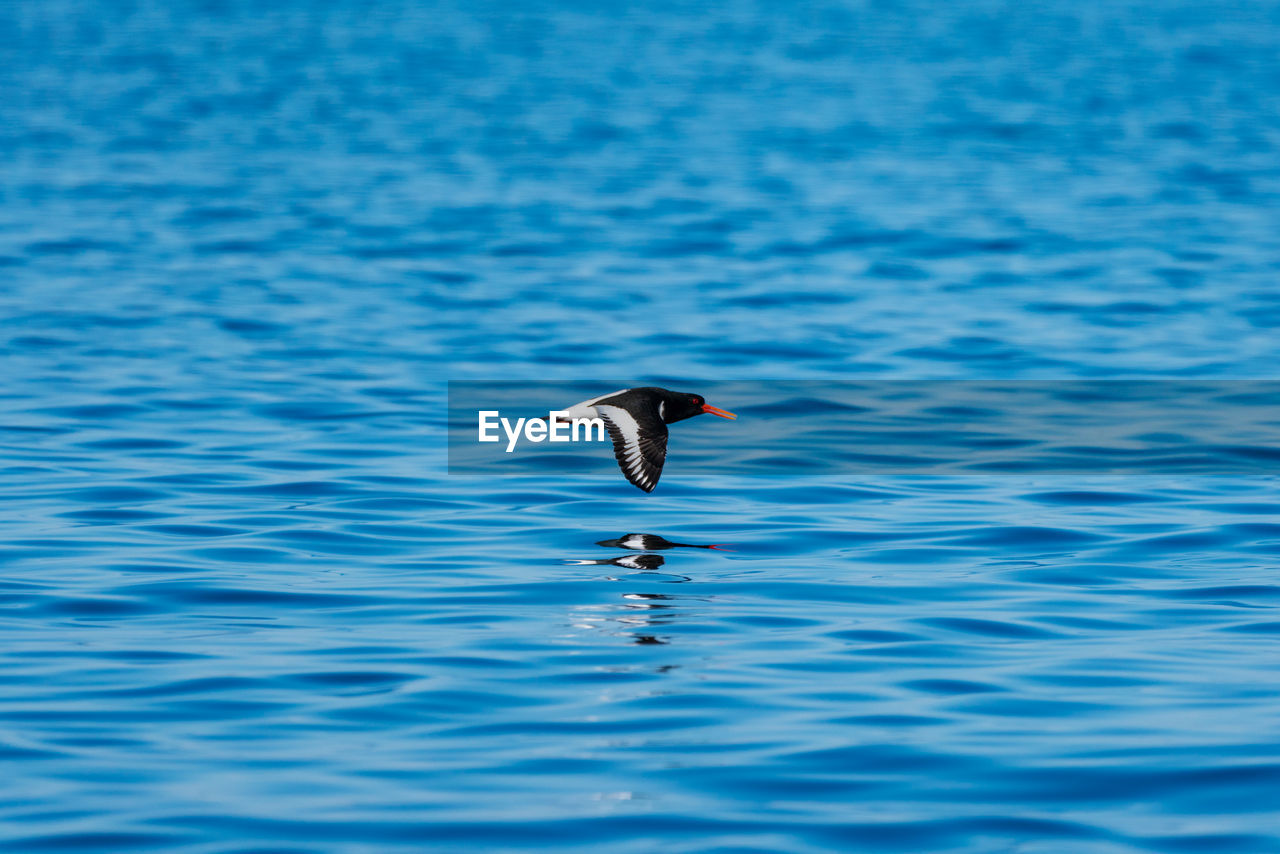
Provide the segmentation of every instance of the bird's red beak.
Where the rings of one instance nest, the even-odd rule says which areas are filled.
[[[702,411],[708,413],[731,420],[735,420],[738,416],[735,414],[707,404],[702,405]]]

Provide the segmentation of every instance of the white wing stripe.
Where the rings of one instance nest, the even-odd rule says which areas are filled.
[[[640,427],[630,412],[622,408],[608,405],[595,407],[613,422],[621,432],[628,457],[640,457],[641,451],[639,447],[640,435]]]
[[[615,441],[615,455],[624,473],[630,481],[646,491],[650,491],[657,484],[665,457],[666,435],[665,426],[660,420],[644,429],[635,414],[626,409],[608,403],[595,405],[595,409],[608,424],[611,436]],[[645,429],[660,431],[655,433],[644,433]]]

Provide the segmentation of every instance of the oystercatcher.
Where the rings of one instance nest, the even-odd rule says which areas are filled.
[[[655,387],[639,387],[614,392],[576,404],[564,411],[569,419],[600,417],[604,421],[613,444],[615,456],[626,479],[645,492],[652,492],[657,484],[665,461],[668,431],[666,425],[706,413],[733,420],[737,418],[736,414],[708,405],[702,396]]]
[[[656,551],[680,547],[724,550],[724,544],[690,544],[670,541],[659,535],[640,533],[629,533],[619,538],[599,541],[595,544],[606,547],[627,549],[638,551]]]

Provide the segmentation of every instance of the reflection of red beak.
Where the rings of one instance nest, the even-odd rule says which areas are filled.
[[[708,404],[704,404],[701,411],[731,420],[735,420],[738,416],[735,414],[712,406]]]

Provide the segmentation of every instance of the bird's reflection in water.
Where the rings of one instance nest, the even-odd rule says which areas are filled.
[[[645,593],[629,593],[622,596],[630,612],[617,618],[619,623],[633,630],[628,633],[632,637],[632,642],[641,645],[665,645],[670,643],[669,638],[654,631],[671,624],[681,615],[677,605],[678,598],[667,594]]]
[[[626,555],[609,559],[567,560],[563,561],[569,565],[610,565],[628,569],[640,570],[651,574],[646,574],[641,577],[648,581],[659,581],[669,583],[677,583],[691,581],[689,576],[653,572],[665,564],[665,558],[659,555],[651,554],[639,554],[637,555]],[[613,576],[606,576],[611,580],[621,580]]]
[[[726,544],[694,544],[671,541],[660,535],[643,533],[629,533],[617,538],[597,541],[597,545],[613,548],[620,548],[638,551],[657,551],[675,548],[695,548],[721,550],[726,550]]]
[[[720,549],[720,545],[702,545],[678,542],[653,534],[626,534],[618,538],[597,541],[597,545],[642,552],[601,559],[565,559],[564,564],[579,566],[613,566],[638,571],[632,575],[621,577],[605,576],[608,580],[638,583],[683,583],[692,581],[692,577],[655,571],[667,565],[668,559],[650,551],[680,548]],[[700,598],[648,592],[629,592],[622,595],[625,612],[599,621],[592,619],[589,624],[600,625],[605,621],[623,626],[627,631],[618,633],[631,639],[632,643],[645,646],[669,645],[672,637],[661,633],[662,628],[674,624],[689,613],[681,604]]]
[[[639,554],[635,555],[627,555],[606,559],[566,560],[565,563],[571,565],[611,565],[629,569],[642,570],[655,570],[664,565],[665,561],[664,556],[653,554]]]

